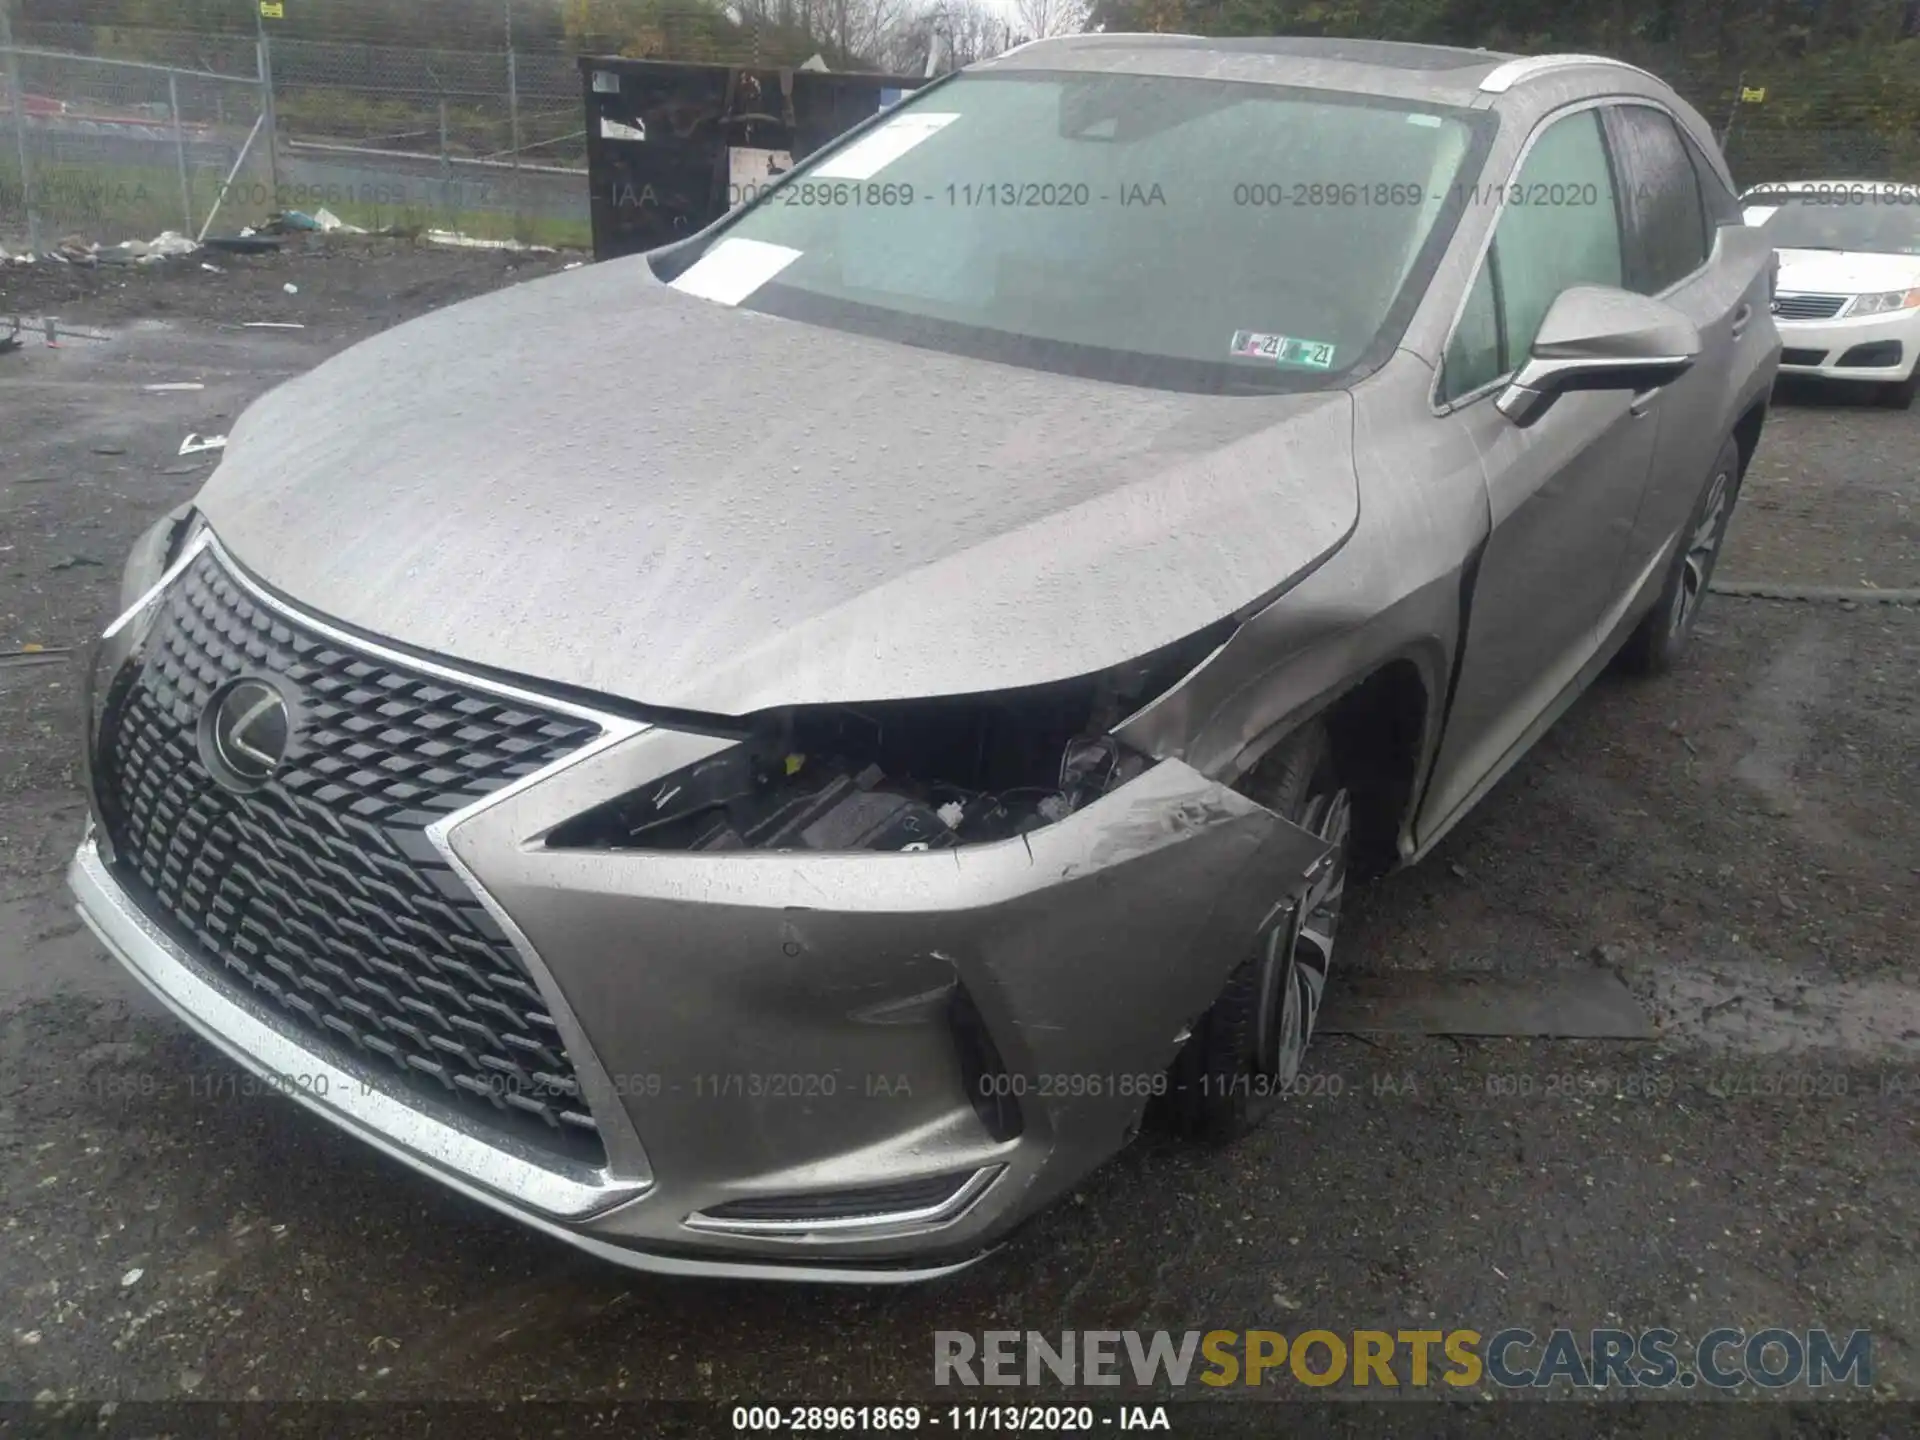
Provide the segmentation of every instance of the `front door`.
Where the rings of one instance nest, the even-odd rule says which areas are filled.
[[[1658,427],[1650,398],[1609,391],[1564,394],[1531,428],[1517,427],[1491,403],[1506,378],[1524,362],[1547,308],[1562,291],[1578,283],[1622,287],[1626,274],[1613,175],[1598,109],[1589,106],[1551,120],[1535,135],[1506,191],[1500,220],[1446,357],[1442,395],[1453,407],[1432,423],[1463,428],[1483,463],[1491,528],[1473,585],[1463,653],[1444,735],[1417,829],[1422,840],[1468,801],[1578,676],[1598,646],[1597,629],[1609,606],[1650,473]]]

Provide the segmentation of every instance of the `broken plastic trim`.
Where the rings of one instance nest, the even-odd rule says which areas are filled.
[[[1110,733],[1126,718],[1173,687],[1221,645],[1235,624],[1229,619],[1132,663],[1078,679],[984,695],[780,709],[748,718],[748,734],[738,745],[566,821],[547,836],[548,848],[643,851],[803,850],[851,852],[934,850],[1002,840],[1055,823],[1140,774],[1154,762]]]

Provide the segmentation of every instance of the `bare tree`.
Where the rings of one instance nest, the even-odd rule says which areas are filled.
[[[1003,51],[1009,44],[1009,24],[979,0],[936,0],[898,12],[878,51],[892,74],[920,74],[937,43],[936,67],[941,71],[959,68]]]
[[[1089,12],[1087,0],[1015,0],[1015,11],[1026,34],[1035,39],[1077,33],[1085,27]]]

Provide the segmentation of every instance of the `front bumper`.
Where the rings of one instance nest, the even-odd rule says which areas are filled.
[[[1861,318],[1811,321],[1776,320],[1783,346],[1781,373],[1843,381],[1879,383],[1904,380],[1913,372],[1920,355],[1920,311],[1910,310]]]
[[[133,975],[194,1028],[275,1090],[465,1195],[614,1263],[672,1273],[873,1282],[926,1280],[970,1264],[1126,1142],[1191,1022],[1210,1003],[1261,921],[1300,890],[1326,853],[1320,840],[1171,760],[1054,825],[1009,841],[920,854],[753,852],[674,854],[549,850],[541,838],[557,824],[606,798],[673,773],[723,741],[633,725],[449,820],[435,840],[512,937],[559,1023],[608,1153],[603,1166],[565,1161],[439,1111],[352,1052],[320,1042],[145,912],[90,828],[69,872],[81,916]],[[955,1027],[957,998],[990,1038],[991,1066]],[[976,1102],[987,1088],[1005,1104],[994,1114]],[[847,1205],[886,1190],[895,1200]]]

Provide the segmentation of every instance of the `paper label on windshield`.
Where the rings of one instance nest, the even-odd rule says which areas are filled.
[[[1335,343],[1258,332],[1236,331],[1232,338],[1230,353],[1237,357],[1269,360],[1276,363],[1329,371],[1333,366],[1336,349]]]
[[[671,289],[728,305],[737,305],[802,255],[800,250],[747,239],[725,238],[715,245],[698,261],[672,283]]]
[[[957,113],[909,113],[896,117],[813,170],[810,179],[866,180],[959,118]]]

